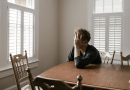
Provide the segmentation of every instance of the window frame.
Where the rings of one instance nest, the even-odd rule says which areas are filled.
[[[13,74],[12,65],[11,66],[11,61],[8,60],[8,54],[7,56],[8,52],[8,30],[7,25],[8,27],[8,21],[7,16],[8,18],[8,10],[7,12],[8,7],[7,9],[8,4],[7,0],[0,0],[1,4],[0,2],[0,12],[3,14],[0,14],[0,20],[1,18],[0,24],[1,28],[0,26],[0,32],[2,31],[2,33],[0,33],[1,36],[0,37],[0,41],[1,41],[0,45],[0,49],[3,49],[0,52],[0,59],[2,63],[0,63],[0,78],[6,77]],[[39,44],[38,46],[39,41],[37,40],[39,40],[38,36],[39,32],[39,0],[35,0],[34,11],[35,18],[34,19],[35,24],[33,25],[35,25],[34,28],[34,43],[33,41],[34,45],[34,57],[32,60],[30,57],[29,62],[30,69],[31,68],[33,68],[38,66],[39,59],[38,58],[38,48]],[[26,8],[25,6],[24,8]]]
[[[94,2],[93,7],[93,14],[103,14],[101,13],[95,13],[95,0],[92,0],[93,4]],[[123,6],[124,8],[124,0],[122,0],[122,8],[122,12],[125,12],[123,10],[124,10]],[[121,13],[119,12],[113,12],[113,0],[112,1],[112,12],[109,13]],[[105,13],[104,10],[104,0],[103,1],[103,13]]]
[[[10,64],[9,57],[10,53],[9,52],[9,22],[8,24],[9,20],[9,8],[15,9],[18,8],[16,9],[21,11],[21,51],[20,49],[21,53],[22,54],[24,55],[23,47],[24,47],[23,43],[24,44],[23,40],[24,41],[23,35],[24,33],[24,24],[23,26],[24,22],[24,12],[34,13],[33,14],[33,55],[34,53],[34,48],[35,44],[34,46],[35,42],[35,36],[34,38],[35,34],[34,32],[35,30],[35,23],[34,19],[35,17],[34,10],[29,8],[24,7],[16,4],[8,3],[7,6],[7,22],[8,20],[7,24],[8,22],[7,27],[7,34],[8,32],[7,36],[8,34],[7,38],[8,36],[7,43],[8,43],[7,50],[8,50],[7,53],[8,51],[7,56],[7,60]],[[32,60],[33,60],[34,55],[33,57],[30,57],[27,59]],[[27,53],[28,55],[28,50]]]
[[[87,20],[87,25],[86,26],[87,30],[89,30],[91,34],[91,39],[89,43],[90,44],[94,45],[94,38],[93,25],[93,14],[95,14],[95,5],[95,0],[87,0],[87,18],[86,16]],[[123,24],[122,29],[122,36],[121,41],[122,39],[121,47],[121,51],[125,50],[124,49],[124,47],[122,46],[124,46],[123,42],[125,41],[123,41],[124,35],[124,19],[121,21],[123,22],[122,26]],[[123,16],[124,14],[124,0],[122,0],[122,5],[123,3],[122,8],[122,17],[125,17]],[[118,61],[119,59],[120,61],[120,56],[119,55],[115,55],[114,59]],[[96,13],[97,14],[103,14],[101,13]],[[117,12],[115,13],[119,13],[121,12]],[[104,14],[106,14],[105,12]],[[108,12],[108,14],[109,14],[109,13]],[[113,14],[113,13],[112,12],[112,14]],[[108,27],[108,26],[107,25],[107,27]]]

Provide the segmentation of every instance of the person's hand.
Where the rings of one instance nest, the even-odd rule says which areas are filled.
[[[79,34],[75,33],[74,42],[74,46],[78,48],[81,46],[82,36],[81,34],[79,37]]]

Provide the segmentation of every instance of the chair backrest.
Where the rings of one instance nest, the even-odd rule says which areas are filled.
[[[99,51],[101,58],[104,59],[104,64],[105,62],[105,60],[108,59],[107,62],[108,65],[109,59],[111,59],[110,65],[111,63],[112,65],[115,53],[115,51],[113,51],[113,54],[108,53],[110,52]]]
[[[29,78],[32,90],[36,90],[35,86],[37,86],[39,90],[42,90],[40,89],[45,90],[82,90],[82,85],[81,80],[82,82],[82,76],[80,75],[77,76],[78,82],[77,80],[77,85],[76,85],[73,87],[70,86],[66,83],[60,80],[52,79],[48,78],[44,78],[39,76],[34,80],[31,73],[29,68],[28,67],[27,71],[29,75]]]
[[[122,56],[122,52],[120,52],[121,64],[122,65],[123,65],[123,61],[127,61],[127,62],[129,66],[130,54],[126,56],[127,57]]]
[[[15,78],[17,85],[18,90],[21,90],[20,82],[21,82],[26,79],[28,78],[28,74],[27,73],[26,68],[29,67],[27,55],[26,49],[25,51],[25,56],[24,56],[20,54],[19,54],[12,56],[12,54],[10,54],[10,56],[11,60],[14,73],[15,77]]]

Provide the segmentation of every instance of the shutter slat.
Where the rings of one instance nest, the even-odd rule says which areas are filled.
[[[94,20],[94,45],[97,49],[101,51],[105,51],[105,31],[106,27],[105,29],[106,23],[106,18],[104,17],[99,17],[101,16],[97,17],[99,16],[95,16],[93,22]]]
[[[23,32],[24,38],[24,40],[23,49],[24,47],[23,51],[26,50],[27,50],[28,56],[28,57],[32,57],[33,55],[33,14],[28,12],[24,12],[24,34]]]
[[[21,39],[20,41],[21,37],[21,11],[16,9],[9,8],[9,53],[12,53],[14,55],[19,54],[21,49]],[[10,61],[10,58],[9,59]]]
[[[110,16],[109,19],[109,52],[111,52],[112,53],[114,49],[117,53],[118,55],[121,50],[121,33],[122,21],[121,23],[122,19],[121,16]]]

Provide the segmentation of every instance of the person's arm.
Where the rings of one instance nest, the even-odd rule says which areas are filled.
[[[74,47],[76,48],[74,49],[74,58],[80,56],[80,51],[79,51],[79,47],[81,46],[81,39],[82,39],[82,35],[80,36],[77,33],[75,33],[75,38],[74,38]],[[80,38],[79,38],[80,37]]]
[[[95,60],[98,55],[98,52],[96,50],[93,50],[89,51],[85,57],[83,57],[79,56],[74,58],[75,64],[76,67],[79,68],[83,68],[87,65],[91,63]]]
[[[74,61],[74,57],[80,56],[79,45],[80,47],[81,42],[82,34],[79,40],[79,37],[77,33],[75,33],[74,44],[74,45],[69,55],[68,56],[67,61],[66,59],[67,63],[69,61]]]
[[[74,46],[73,46],[71,51],[70,52],[66,61],[66,62],[70,61],[74,61]]]
[[[74,58],[75,58],[79,56],[80,56],[80,54],[79,47],[77,46],[75,46],[74,51]]]

